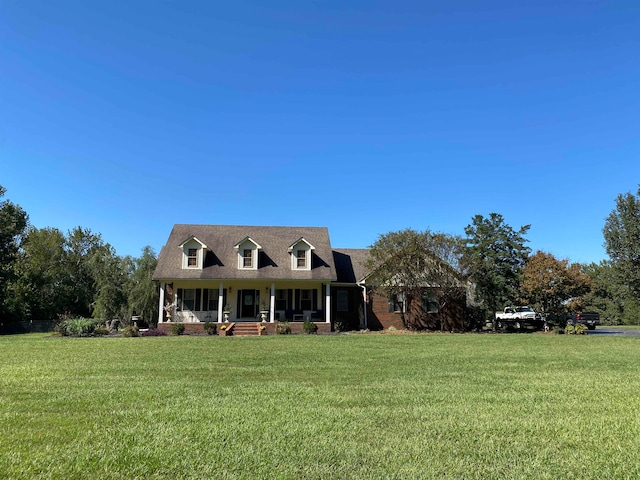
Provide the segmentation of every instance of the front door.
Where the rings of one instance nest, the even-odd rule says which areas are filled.
[[[256,290],[241,290],[241,307],[240,318],[255,318],[257,314],[256,306],[258,302]]]

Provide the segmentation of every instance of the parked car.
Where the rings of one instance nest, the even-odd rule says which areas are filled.
[[[586,326],[589,330],[595,330],[596,326],[600,324],[600,314],[595,312],[579,312],[581,313],[569,314],[567,318],[567,324],[572,325],[578,324],[582,324]]]

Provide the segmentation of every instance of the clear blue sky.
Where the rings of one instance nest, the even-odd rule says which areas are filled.
[[[367,247],[381,234],[408,227],[461,234],[475,214],[500,213],[514,229],[530,223],[529,246],[573,261],[588,262],[606,259],[601,230],[618,194],[637,191],[640,180],[640,2],[635,0],[375,1],[63,1],[0,1],[0,182],[8,191],[5,197],[25,208],[33,225],[67,230],[79,225],[101,234],[122,255],[138,255],[146,244],[159,251],[174,223],[328,226],[334,247]]]

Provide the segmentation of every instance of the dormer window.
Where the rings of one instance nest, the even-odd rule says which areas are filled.
[[[233,247],[238,251],[238,269],[255,270],[258,268],[258,253],[262,248],[259,244],[249,237],[246,237]]]
[[[299,269],[306,269],[307,265],[307,250],[299,249],[295,251],[296,259],[296,267]]]
[[[187,266],[190,267],[197,267],[197,260],[198,254],[197,256],[198,249],[196,248],[189,248],[188,251]]]
[[[190,237],[179,246],[182,250],[182,269],[203,269],[203,261],[206,253],[207,247],[206,245],[195,237]]]
[[[253,264],[253,251],[250,249],[244,249],[243,252],[243,268],[252,268]]]
[[[303,238],[302,237],[289,246],[288,250],[291,255],[291,266],[292,270],[311,270],[311,259],[312,251],[316,248]]]

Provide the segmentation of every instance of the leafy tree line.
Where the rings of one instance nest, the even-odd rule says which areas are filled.
[[[48,227],[40,229],[30,226],[26,211],[7,200],[0,201],[0,320],[56,319],[59,315],[92,317],[105,321],[117,318],[126,322],[133,314],[140,315],[147,321],[153,323],[157,317],[158,301],[158,291],[152,280],[152,275],[156,265],[156,257],[153,248],[146,246],[138,258],[118,256],[111,245],[104,242],[101,236],[78,226],[66,234],[55,228]],[[0,186],[0,200],[7,191]]]
[[[540,311],[561,317],[569,311],[598,311],[606,324],[640,323],[640,187],[636,195],[629,193],[619,195],[603,229],[605,248],[610,259],[588,265],[576,264],[541,251],[531,254],[526,235],[530,227],[526,225],[516,230],[507,224],[501,215],[492,212],[488,217],[475,215],[465,229],[465,237],[428,231],[420,232],[410,229],[381,235],[371,248],[370,279],[382,293],[408,303],[416,299],[425,304],[437,303],[439,310],[446,311],[454,306],[462,284],[471,286],[477,313],[489,320],[494,312],[510,304],[530,304]],[[151,279],[156,263],[156,255],[150,247],[145,247],[140,258],[119,257],[111,246],[89,230],[77,227],[66,234],[55,228],[38,229],[30,226],[26,212],[8,200],[2,200],[7,191],[0,185],[0,319],[49,319],[63,313],[107,320],[114,318],[125,320],[137,313],[152,323],[157,318],[158,290]],[[408,310],[401,315],[407,328],[448,328],[452,325],[428,325],[416,311]],[[422,298],[426,285],[439,294],[431,298]]]
[[[569,312],[598,311],[604,324],[640,324],[640,188],[637,196],[630,193],[618,196],[615,208],[606,220],[603,231],[606,250],[610,259],[597,264],[570,263],[567,259],[558,259],[549,253],[540,251],[531,254],[526,235],[530,226],[523,226],[516,230],[507,224],[501,215],[492,212],[488,218],[477,214],[465,229],[465,237],[427,231],[421,232],[410,229],[381,235],[372,246],[368,267],[371,272],[370,279],[382,295],[412,304],[429,288],[437,290],[439,307],[444,310],[453,304],[453,296],[464,282],[476,308],[465,311],[462,325],[457,328],[471,328],[486,320],[492,320],[494,312],[512,304],[527,304],[561,322]],[[425,323],[421,309],[404,308],[400,314],[405,327],[415,329],[433,327]]]

